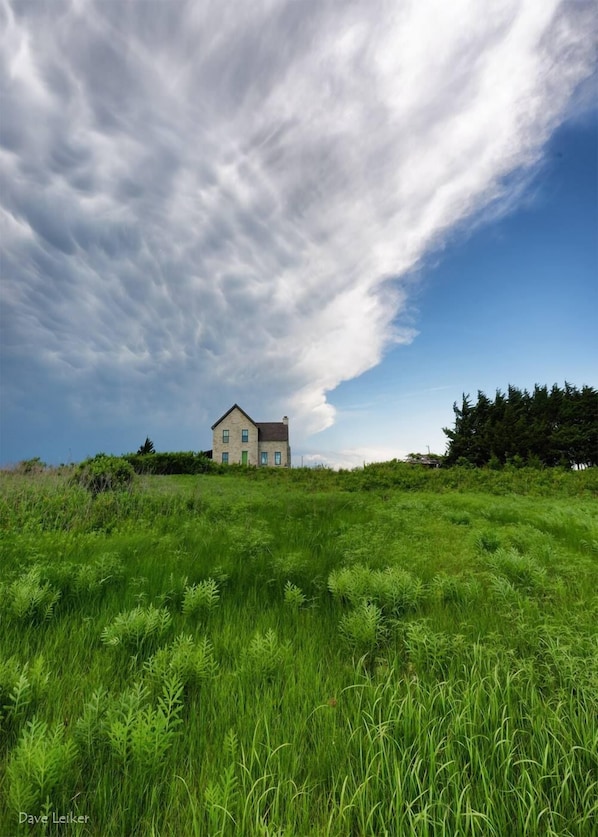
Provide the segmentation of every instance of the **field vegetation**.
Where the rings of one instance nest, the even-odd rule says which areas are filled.
[[[140,476],[104,491],[88,470],[89,486],[73,480],[70,471],[0,474],[0,834],[139,835],[305,837],[460,835],[585,837],[597,833],[598,799],[598,535],[596,470],[425,468],[389,462],[352,472],[231,470],[226,474]],[[68,815],[81,821],[68,827],[52,821]]]

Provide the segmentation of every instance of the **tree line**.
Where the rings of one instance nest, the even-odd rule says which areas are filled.
[[[555,384],[551,387],[536,385],[532,392],[509,385],[506,394],[498,389],[493,401],[479,390],[475,405],[469,395],[463,394],[461,406],[454,402],[455,424],[453,429],[442,428],[449,440],[446,465],[499,466],[507,464],[581,467],[598,465],[598,390],[588,386],[577,387],[566,382],[562,388]]]

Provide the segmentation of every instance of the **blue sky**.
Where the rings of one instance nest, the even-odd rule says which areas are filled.
[[[597,110],[590,110],[569,120],[559,127],[545,148],[542,163],[524,194],[520,204],[502,219],[486,224],[469,235],[466,226],[418,272],[419,284],[413,299],[412,317],[420,334],[408,345],[394,348],[377,367],[352,381],[342,384],[330,397],[338,412],[335,426],[319,436],[330,441],[330,461],[335,460],[334,446],[341,442],[348,460],[354,447],[372,448],[372,460],[377,448],[388,449],[388,457],[414,451],[444,453],[446,438],[441,427],[453,427],[453,402],[461,403],[462,393],[475,397],[479,389],[492,397],[498,388],[505,392],[509,384],[530,389],[536,384],[565,383],[598,385],[598,121]]]
[[[225,16],[219,3],[117,3],[59,0],[54,3],[3,3],[0,51],[5,104],[0,125],[1,348],[0,465],[35,456],[52,463],[78,460],[101,450],[118,454],[138,448],[148,434],[160,451],[210,448],[210,425],[236,401],[258,422],[290,415],[294,464],[350,465],[446,447],[442,427],[452,424],[452,404],[465,392],[548,383],[597,384],[598,200],[595,26],[592,3],[503,1],[483,9],[471,0],[449,4],[427,0],[392,10],[384,2],[258,2]]]

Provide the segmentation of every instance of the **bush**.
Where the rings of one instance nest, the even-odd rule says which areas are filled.
[[[130,464],[137,474],[152,475],[172,475],[187,474],[191,475],[210,472],[213,468],[214,463],[201,452],[141,453],[127,454],[122,458]]]
[[[40,457],[34,457],[27,460],[23,460],[19,462],[15,469],[16,473],[28,475],[31,474],[37,474],[42,473],[47,469],[47,464],[40,459]]]
[[[135,475],[133,467],[125,459],[100,453],[93,457],[82,462],[78,465],[72,478],[74,483],[82,486],[95,496],[103,492],[129,490],[132,485]]]

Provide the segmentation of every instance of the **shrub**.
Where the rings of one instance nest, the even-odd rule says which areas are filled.
[[[136,454],[127,454],[123,457],[132,467],[137,474],[162,475],[188,474],[188,475],[208,473],[215,469],[216,464],[201,452],[177,452],[165,453],[155,452],[151,453],[147,452],[143,453],[139,450]]]
[[[122,458],[106,455],[101,453],[82,462],[77,467],[72,478],[73,482],[84,487],[94,496],[107,491],[116,491],[129,490],[133,483],[135,473],[131,464]]]
[[[36,474],[43,473],[48,466],[40,457],[34,457],[30,459],[20,461],[16,467],[15,472],[21,474]]]

